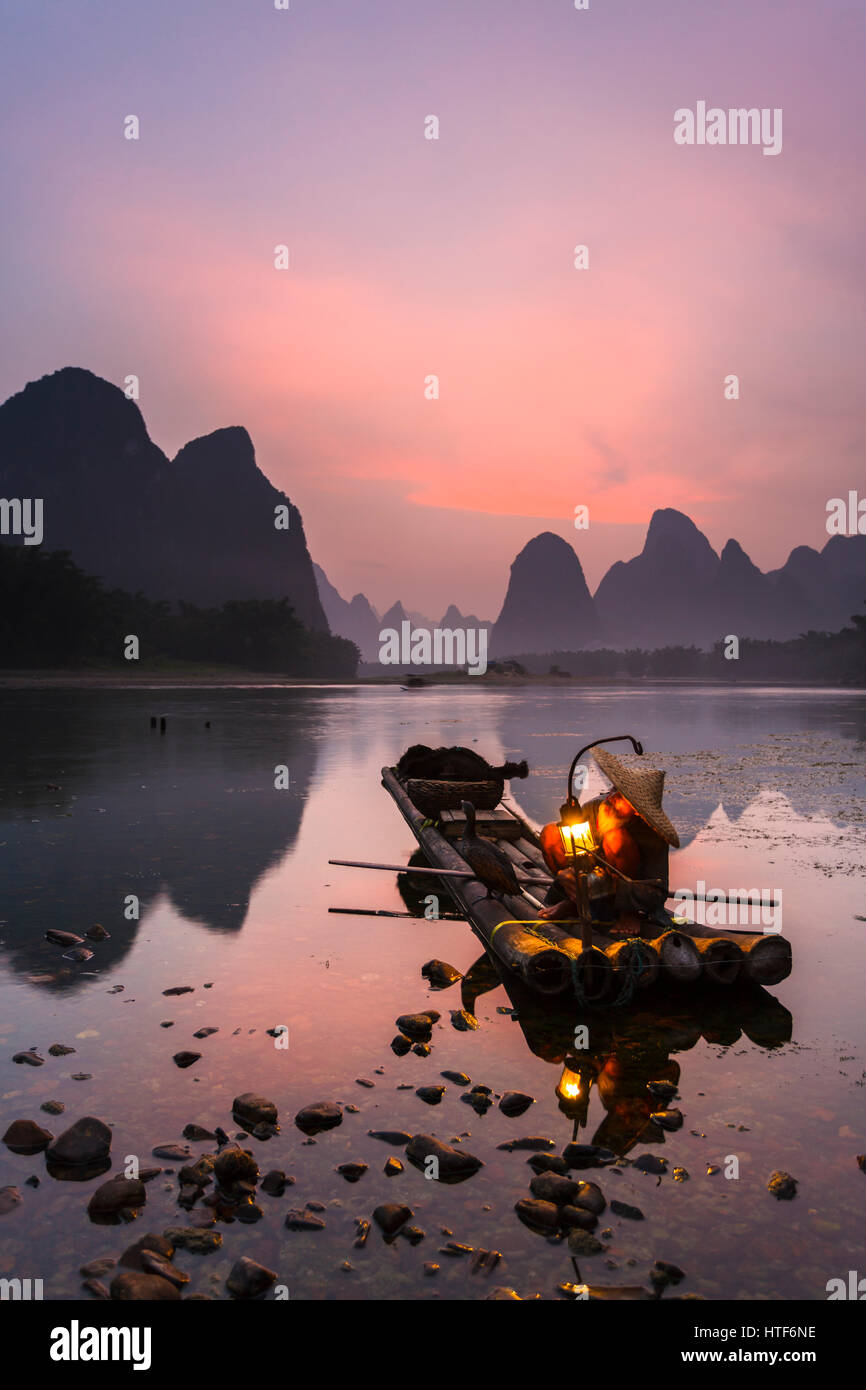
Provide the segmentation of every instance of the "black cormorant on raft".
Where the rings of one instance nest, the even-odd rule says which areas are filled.
[[[466,820],[462,836],[457,845],[457,849],[474,873],[477,879],[488,888],[488,897],[494,896],[494,889],[500,896],[507,894],[518,896],[521,892],[512,861],[495,843],[488,839],[481,839],[476,833],[476,814],[474,804],[463,800],[461,808]]]

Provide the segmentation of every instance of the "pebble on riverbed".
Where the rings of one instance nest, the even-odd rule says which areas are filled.
[[[777,1170],[772,1173],[767,1184],[768,1191],[778,1199],[791,1200],[797,1193],[797,1180],[785,1171]]]
[[[46,1149],[55,1136],[31,1120],[20,1119],[13,1122],[4,1133],[2,1141],[11,1152],[24,1156],[32,1156]]]
[[[277,1274],[247,1257],[241,1257],[234,1264],[226,1280],[226,1287],[233,1296],[240,1299],[252,1299],[260,1297],[276,1282]]]
[[[426,1172],[431,1158],[436,1160],[434,1169],[436,1180],[447,1183],[458,1183],[471,1176],[483,1166],[482,1161],[470,1153],[455,1149],[432,1135],[419,1134],[411,1138],[406,1149],[406,1155],[410,1163],[422,1172]]]
[[[339,1106],[332,1102],[317,1102],[304,1107],[295,1115],[294,1124],[306,1135],[311,1136],[323,1131],[339,1126],[342,1122],[342,1112]]]

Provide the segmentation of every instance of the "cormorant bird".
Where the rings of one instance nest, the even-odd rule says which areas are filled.
[[[495,889],[499,894],[519,895],[521,890],[512,863],[502,850],[492,842],[479,838],[475,832],[476,815],[474,803],[463,801],[461,807],[466,819],[465,829],[457,845],[458,851],[471,867],[475,876],[488,890],[487,896],[492,897]]]

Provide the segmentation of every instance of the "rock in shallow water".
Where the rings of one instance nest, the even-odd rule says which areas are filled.
[[[768,1191],[778,1199],[789,1200],[797,1194],[797,1180],[785,1171],[777,1170],[772,1173],[767,1184]]]
[[[304,1134],[311,1135],[339,1126],[342,1122],[342,1112],[339,1106],[332,1102],[317,1102],[302,1108],[295,1116],[294,1123]]]
[[[15,1121],[7,1128],[2,1141],[13,1153],[25,1156],[31,1156],[44,1150],[52,1141],[54,1136],[48,1131],[29,1119],[20,1119]]]
[[[351,1183],[357,1183],[363,1175],[368,1170],[368,1166],[365,1162],[349,1161],[338,1166],[335,1171],[341,1175],[345,1180]]]
[[[437,959],[432,959],[422,966],[421,973],[435,989],[442,989],[447,988],[462,978],[461,972],[449,964]]]
[[[165,1237],[174,1245],[195,1254],[207,1254],[220,1248],[223,1238],[221,1232],[215,1230],[193,1227],[184,1227],[180,1228],[168,1228],[165,1233]]]
[[[402,1204],[387,1203],[377,1206],[373,1213],[373,1219],[382,1231],[385,1237],[394,1236],[412,1217],[414,1213],[409,1207]]]
[[[416,1095],[428,1105],[438,1105],[441,1101],[446,1089],[445,1085],[429,1085],[417,1088]]]
[[[241,1123],[248,1122],[254,1126],[259,1124],[276,1125],[278,1121],[278,1112],[276,1104],[262,1096],[252,1092],[247,1092],[236,1097],[232,1104],[232,1113],[236,1120]]]
[[[470,1153],[456,1149],[431,1135],[419,1134],[411,1138],[406,1149],[406,1155],[410,1163],[422,1172],[433,1170],[436,1180],[447,1183],[457,1183],[471,1176],[483,1166],[482,1161]],[[435,1159],[435,1164],[430,1164],[430,1159]]]
[[[429,1041],[432,1033],[432,1026],[441,1016],[436,1010],[419,1013],[402,1015],[396,1019],[396,1025],[400,1032],[411,1039],[423,1041]]]
[[[118,1174],[101,1185],[91,1196],[87,1209],[90,1219],[98,1224],[117,1224],[124,1212],[137,1209],[147,1203],[145,1184],[139,1179],[132,1179]]]
[[[226,1280],[226,1287],[234,1297],[242,1299],[257,1298],[269,1289],[276,1280],[277,1274],[248,1257],[241,1257],[234,1264]]]
[[[112,1137],[111,1130],[104,1122],[94,1116],[84,1116],[62,1133],[47,1149],[46,1157],[48,1161],[62,1167],[83,1167],[106,1160],[109,1155]]]
[[[116,1301],[175,1301],[180,1299],[179,1289],[172,1283],[158,1275],[143,1272],[127,1271],[115,1276],[110,1286],[110,1298]]]
[[[173,1055],[173,1060],[178,1068],[185,1069],[191,1066],[201,1058],[202,1054],[197,1052],[187,1050],[183,1050]]]
[[[524,1093],[509,1091],[504,1094],[499,1103],[499,1108],[507,1118],[520,1117],[534,1102],[534,1098]]]

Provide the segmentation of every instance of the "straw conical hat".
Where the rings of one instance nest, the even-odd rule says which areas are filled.
[[[626,798],[642,818],[671,846],[680,847],[678,833],[661,806],[665,775],[664,771],[649,768],[639,769],[628,767],[609,751],[596,745],[591,751],[600,770],[611,782],[614,788]]]

